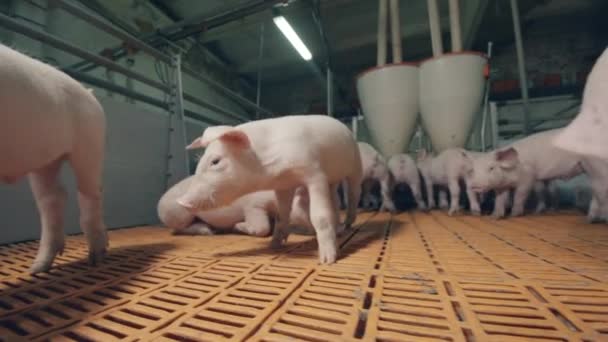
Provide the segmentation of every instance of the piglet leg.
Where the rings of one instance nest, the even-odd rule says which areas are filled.
[[[459,199],[460,197],[460,187],[457,177],[456,179],[452,179],[449,183],[449,189],[451,198],[451,202],[449,212],[448,210],[448,215],[452,216],[460,211]]]
[[[547,206],[546,202],[547,192],[546,185],[543,181],[539,181],[534,184],[534,188],[535,196],[537,201],[537,205],[535,211],[535,213],[540,214],[544,212],[546,210]]]
[[[439,192],[439,208],[442,209],[447,209],[449,206],[447,198],[447,191],[444,189],[440,189]]]
[[[479,203],[478,199],[477,194],[473,192],[471,188],[467,185],[466,187],[467,195],[469,201],[471,213],[478,216],[481,215],[480,203]]]
[[[346,181],[346,188],[348,201],[347,204],[347,211],[346,218],[344,224],[344,229],[347,229],[351,227],[355,220],[357,215],[357,210],[358,204],[361,194],[361,177],[356,175],[354,176],[349,176]]]
[[[337,221],[337,213],[333,208],[329,184],[325,181],[318,181],[309,185],[308,189],[310,197],[310,210],[311,222],[315,230],[319,247],[319,262],[322,264],[330,264],[335,262],[337,258],[336,231]]]
[[[507,201],[509,200],[509,196],[510,194],[509,190],[500,190],[502,191],[497,191],[496,197],[495,199],[494,208],[492,216],[496,219],[504,218],[505,214]]]
[[[245,221],[237,223],[234,228],[238,231],[248,235],[255,236],[259,236],[261,237],[270,235],[271,224],[267,212],[263,208],[253,207],[251,208],[246,208],[244,213],[245,215]]]
[[[80,225],[87,239],[89,250],[89,264],[94,265],[102,261],[108,246],[108,240],[105,225],[103,221],[102,194],[102,174],[104,150],[104,143],[103,139],[91,139],[86,145],[82,145],[75,151],[71,157],[71,163],[76,177],[78,192],[78,201],[80,209]]]
[[[426,187],[427,196],[428,208],[429,210],[435,208],[436,208],[436,204],[435,199],[433,188],[433,183],[430,178],[431,177],[424,177],[424,179]]]
[[[518,186],[515,190],[514,197],[514,201],[511,216],[515,217],[520,216],[524,214],[524,205],[532,187],[525,184],[521,185],[523,186]]]
[[[339,183],[331,185],[330,184],[330,189],[331,197],[333,205],[333,209],[339,221],[340,215],[340,201],[337,190],[338,189],[338,185]],[[336,233],[339,235],[343,233],[344,232],[346,228],[345,224],[342,224],[338,222],[337,227]]]
[[[278,204],[278,218],[274,228],[273,235],[271,243],[271,248],[276,249],[281,248],[283,244],[287,239],[289,234],[288,228],[291,209],[295,191],[295,189],[290,189],[286,190],[276,190],[275,192]],[[312,197],[310,200],[312,201]]]
[[[425,211],[427,210],[427,207],[422,197],[420,183],[418,182],[410,182],[410,187],[412,191],[413,196],[417,204],[418,208],[419,209]]]
[[[41,237],[40,244],[37,255],[30,269],[31,274],[47,271],[51,268],[55,256],[62,253],[64,248],[64,234],[63,230],[64,220],[64,211],[67,198],[67,194],[63,187],[60,183],[58,177],[62,162],[63,161],[59,160],[29,174],[29,179],[31,187],[40,216],[41,224]]]
[[[390,176],[388,174],[380,181],[381,189],[382,202],[381,211],[386,211],[395,212],[396,210],[395,206],[392,199],[391,194]]]

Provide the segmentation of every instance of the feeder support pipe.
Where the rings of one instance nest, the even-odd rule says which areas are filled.
[[[527,79],[525,67],[525,58],[522,37],[519,13],[518,4],[518,0],[511,0],[511,5],[515,38],[519,75],[519,80],[522,98],[523,110],[523,131],[524,135],[527,135],[529,131],[529,117],[528,104],[529,100],[527,83]]]
[[[256,119],[260,119],[260,112],[259,110],[261,102],[262,72],[262,66],[264,47],[264,38],[265,28],[263,22],[260,27],[260,35],[259,46],[257,66],[257,76],[256,99],[256,105],[258,109],[256,111]]]
[[[451,30],[452,52],[458,52],[462,51],[462,45],[461,28],[460,15],[459,0],[449,0],[449,10]]]
[[[390,7],[391,29],[392,45],[393,59],[393,63],[402,63],[402,52],[401,29],[400,19],[399,4],[399,0],[390,0]]]
[[[387,28],[388,6],[388,0],[379,0],[379,8],[378,27],[377,66],[382,66],[386,64],[387,46]]]
[[[429,19],[429,23],[431,35],[432,48],[434,57],[440,56],[443,52],[443,43],[442,39],[438,8],[437,4],[437,0],[427,0]]]
[[[327,82],[327,113],[329,116],[333,116],[334,112],[334,108],[333,89],[333,74],[332,70],[328,67],[327,68],[326,78]]]

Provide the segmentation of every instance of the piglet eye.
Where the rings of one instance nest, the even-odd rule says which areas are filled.
[[[494,166],[493,166],[489,168],[489,171],[493,171],[494,170]]]
[[[220,158],[215,158],[217,159],[213,159],[211,163],[211,165],[215,165],[219,164],[220,160]]]

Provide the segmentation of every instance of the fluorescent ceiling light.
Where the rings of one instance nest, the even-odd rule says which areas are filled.
[[[312,59],[312,54],[305,45],[289,23],[283,16],[275,16],[273,19],[275,24],[298,52],[304,60],[308,61]]]

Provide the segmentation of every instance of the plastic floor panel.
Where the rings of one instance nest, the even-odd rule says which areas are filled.
[[[0,247],[0,341],[40,340],[45,341],[293,341],[608,341],[608,226],[585,224],[583,216],[566,213],[503,220],[466,216],[449,217],[440,212],[416,213],[398,215],[361,213],[354,232],[340,238],[341,258],[335,265],[318,266],[316,241],[310,236],[292,235],[283,250],[275,251],[268,249],[269,239],[230,235],[192,237],[172,236],[168,230],[152,227],[133,228],[110,232],[111,248],[105,262],[95,269],[85,264],[87,249],[82,236],[69,237],[64,253],[50,272],[32,276],[26,272],[35,255],[37,241]]]

